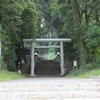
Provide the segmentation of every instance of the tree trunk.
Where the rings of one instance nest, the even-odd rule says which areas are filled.
[[[0,62],[1,60],[1,47],[2,39],[1,41],[2,37],[1,39],[2,27],[2,6],[0,4],[0,11],[1,9],[0,16]],[[1,68],[1,61],[0,63],[0,70]]]
[[[21,39],[21,43],[23,52],[23,57],[26,64],[27,62],[25,54],[25,50],[24,46],[23,39]]]
[[[96,23],[99,23],[99,16],[98,9],[96,9],[95,12],[95,17]]]
[[[1,56],[1,37],[0,38],[0,58]],[[0,23],[0,36],[1,36],[2,26]]]
[[[84,67],[85,66],[87,61],[88,61],[87,51],[86,51],[83,39],[82,40],[83,35],[83,31],[80,29],[78,29],[77,34],[77,38],[76,36],[77,41],[77,45],[79,52],[79,53],[80,67]],[[75,25],[82,26],[81,18],[80,14],[77,0],[71,0],[72,9],[75,23]]]
[[[85,9],[85,20],[87,26],[89,23],[89,18],[87,12],[88,14],[87,9],[87,7],[85,7],[84,11]]]

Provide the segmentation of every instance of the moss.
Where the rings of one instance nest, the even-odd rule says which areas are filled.
[[[25,76],[21,74],[19,74],[15,72],[13,72],[1,70],[0,73],[0,81],[5,81],[14,80],[18,79],[25,78]]]

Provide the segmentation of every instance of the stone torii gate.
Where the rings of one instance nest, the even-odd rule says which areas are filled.
[[[63,46],[63,42],[69,42],[72,40],[69,38],[55,38],[45,39],[41,38],[43,39],[23,39],[24,42],[31,42],[32,44],[31,57],[31,76],[35,76],[34,72],[35,64],[35,49],[38,48],[59,48],[60,50],[60,60],[61,74],[59,75],[64,75],[64,53]],[[58,46],[36,46],[33,44],[38,43],[40,42],[58,42],[61,44]]]

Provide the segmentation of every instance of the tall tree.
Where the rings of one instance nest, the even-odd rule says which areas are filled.
[[[2,37],[2,33],[1,35],[2,31],[2,12],[3,14],[2,10],[3,12],[2,6],[2,2],[1,0],[0,7],[0,69],[1,67],[1,47]]]
[[[4,63],[5,62],[9,68],[7,69],[11,70],[15,70],[15,59],[16,61],[15,48],[14,43],[18,37],[17,32],[18,32],[20,31],[19,26],[21,23],[22,25],[21,17],[20,17],[22,10],[21,6],[18,4],[20,2],[13,0],[3,0],[2,5],[3,12],[2,15],[3,16],[2,19],[2,33],[5,38],[4,38],[2,42],[4,47],[2,51],[4,52],[2,52],[3,56]],[[11,49],[12,48],[14,49]]]
[[[27,1],[21,15],[21,19],[22,23],[20,26],[20,31],[18,33],[18,42],[17,40],[15,44],[16,46],[16,51],[17,57],[17,61],[20,61],[20,63],[22,58],[23,58],[25,62],[26,63],[27,63],[25,55],[25,50],[24,46],[23,39],[28,38],[35,38],[38,34],[37,35],[38,30],[37,27],[38,13],[36,10],[36,6],[34,2],[29,0],[30,1]]]
[[[88,60],[87,53],[87,51],[86,51],[83,39],[83,34],[84,34],[82,29],[78,29],[77,34],[76,41],[77,39],[77,44],[79,52],[80,65],[81,67],[85,67],[86,64]],[[75,25],[79,26],[77,27],[82,27],[82,22],[79,8],[78,1],[76,0],[71,0],[72,7],[74,20],[75,21]]]

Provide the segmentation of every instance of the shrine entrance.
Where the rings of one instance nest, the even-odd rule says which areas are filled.
[[[27,42],[31,42],[32,43],[31,54],[31,75],[29,76],[35,76],[35,57],[37,54],[36,52],[35,54],[35,49],[45,49],[43,48],[47,49],[51,48],[55,48],[59,49],[60,52],[58,52],[59,54],[59,60],[60,68],[61,72],[60,70],[60,75],[64,75],[65,71],[64,66],[64,56],[63,43],[65,42],[69,42],[72,40],[69,38],[52,38],[48,39],[25,39],[22,41]],[[43,46],[36,45],[36,43],[48,43],[46,42],[51,43],[49,42],[55,43],[59,43],[59,45],[57,46],[52,45],[46,46],[45,45]]]

